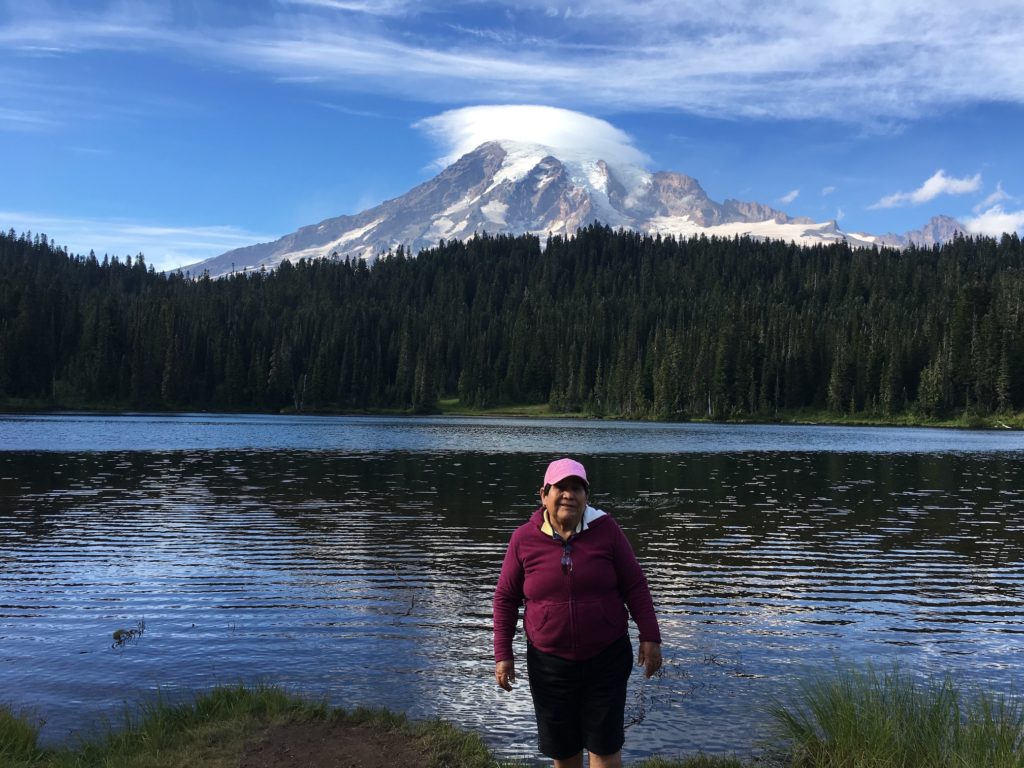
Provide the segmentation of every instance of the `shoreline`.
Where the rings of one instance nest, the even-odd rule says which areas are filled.
[[[206,768],[289,768],[296,765],[335,765],[341,756],[344,765],[359,768],[391,768],[397,764],[426,768],[523,768],[546,763],[541,755],[523,759],[495,757],[480,735],[443,719],[415,720],[391,710],[336,707],[298,695],[272,685],[231,685],[196,693],[182,701],[172,703],[159,696],[130,705],[120,723],[98,720],[90,731],[77,734],[58,744],[38,745],[40,716],[11,711],[0,699],[0,764],[6,768],[69,768],[82,765],[116,765],[122,768],[155,768],[200,765]],[[780,754],[743,761],[735,757],[705,755],[644,758],[624,763],[629,768],[785,768],[791,762]]]
[[[272,685],[233,685],[193,694],[190,701],[170,703],[160,697],[137,703],[118,727],[108,722],[107,731],[76,739],[76,743],[47,748],[38,746],[39,721],[0,703],[0,764],[7,768],[67,768],[84,765],[155,768],[201,765],[205,768],[290,768],[296,765],[344,765],[356,768],[391,768],[394,764],[431,768],[525,768],[543,761],[540,755],[523,760],[497,758],[478,734],[441,719],[418,721],[385,709],[341,708],[310,700]],[[726,755],[653,756],[626,763],[627,768],[788,768],[935,768],[940,765],[1024,766],[1024,699],[959,688],[949,675],[940,680],[921,681],[899,670],[879,671],[868,665],[865,669],[843,668],[810,677],[790,700],[768,703],[774,725],[762,751],[745,760]]]
[[[7,401],[0,401],[0,415],[49,414],[81,415],[98,414],[113,415],[142,414],[176,415],[191,414],[322,416],[455,417],[490,418],[515,418],[545,420],[583,420],[661,424],[705,424],[771,426],[808,426],[949,429],[999,431],[1024,431],[1024,411],[1005,414],[981,415],[967,412],[955,417],[938,418],[906,413],[883,416],[866,413],[854,414],[836,414],[822,410],[801,409],[762,416],[668,420],[630,418],[617,415],[595,414],[584,411],[555,411],[546,404],[503,405],[486,408],[463,407],[455,400],[442,400],[436,409],[425,411],[406,409],[343,409],[221,410],[136,408],[118,404],[52,404],[35,401]]]

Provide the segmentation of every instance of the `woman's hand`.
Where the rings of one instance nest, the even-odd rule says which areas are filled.
[[[495,675],[497,683],[500,687],[507,691],[511,691],[516,678],[513,659],[496,662],[495,669]]]
[[[640,643],[638,658],[638,664],[643,666],[645,677],[649,678],[657,672],[662,666],[662,656],[660,643],[648,641],[644,641]]]

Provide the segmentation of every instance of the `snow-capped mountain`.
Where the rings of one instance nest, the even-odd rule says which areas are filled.
[[[698,234],[782,239],[803,244],[843,241],[866,246],[885,243],[885,238],[841,232],[835,222],[817,223],[805,218],[795,218],[760,203],[729,200],[719,204],[709,198],[696,179],[676,172],[648,172],[637,166],[584,157],[558,159],[545,145],[492,140],[467,153],[430,180],[402,195],[358,214],[335,217],[303,228],[276,241],[239,248],[183,269],[195,274],[206,271],[214,277],[245,269],[273,268],[286,259],[329,257],[371,259],[402,246],[412,255],[445,239],[464,239],[481,232],[571,236],[581,227],[596,221],[617,228],[687,237]]]

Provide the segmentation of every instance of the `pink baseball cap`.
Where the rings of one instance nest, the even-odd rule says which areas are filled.
[[[553,485],[568,477],[577,477],[581,479],[586,487],[589,488],[586,471],[582,464],[570,458],[563,458],[550,463],[545,473],[543,483],[544,486]]]

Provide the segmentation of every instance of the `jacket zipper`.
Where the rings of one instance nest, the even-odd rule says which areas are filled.
[[[570,566],[567,570],[568,588],[568,594],[570,609],[570,627],[573,653],[575,655],[578,650],[577,608],[574,593],[574,567]],[[570,535],[566,542],[570,544],[576,535]]]
[[[574,656],[578,650],[577,606],[574,597],[574,581],[573,570],[571,567],[568,574],[569,582],[569,592],[571,619],[572,644]]]

